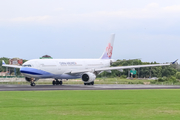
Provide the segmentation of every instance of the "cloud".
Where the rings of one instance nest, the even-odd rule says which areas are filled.
[[[61,11],[65,9],[61,7],[60,7],[59,8],[55,8],[54,11]]]
[[[172,6],[168,6],[163,8],[163,10],[170,12],[180,12],[180,5],[174,5]]]
[[[30,17],[19,17],[10,19],[10,21],[15,22],[41,22],[49,20],[51,17],[49,16],[32,16]]]
[[[63,26],[81,24],[85,24],[91,26],[93,23],[95,26],[100,25],[106,25],[110,23],[112,24],[116,24],[123,21],[132,20],[130,21],[137,20],[143,20],[147,19],[151,20],[164,19],[180,19],[180,16],[177,15],[178,12],[180,12],[180,5],[177,5],[160,7],[160,4],[156,3],[157,2],[154,2],[147,4],[142,7],[125,8],[111,9],[95,9],[86,11],[82,10],[78,7],[74,8],[71,9],[66,6],[62,6],[54,8],[48,9],[48,11],[40,10],[42,11],[37,11],[37,15],[33,12],[30,14],[22,15],[24,14],[19,14],[12,18],[2,18],[4,17],[0,18],[1,24],[0,22],[1,25],[5,25],[5,23],[10,23],[14,24],[18,23],[19,24],[23,23],[23,25],[31,23],[31,25],[33,24],[57,26]],[[41,12],[44,14],[46,15],[42,15]],[[7,16],[10,17],[12,16]]]
[[[151,3],[146,6],[149,8],[158,8],[159,6],[159,4],[157,3]]]
[[[175,12],[173,11],[170,13],[166,11],[166,8],[171,8],[172,6],[167,7],[165,8],[161,7],[160,8],[158,3],[151,3],[142,8],[137,8],[121,10],[111,11],[98,11],[90,13],[79,14],[75,14],[71,15],[69,13],[69,16],[74,16],[74,18],[79,18],[82,20],[86,19],[86,21],[90,21],[88,20],[95,21],[117,20],[124,19],[148,19],[165,18],[171,16],[171,13]],[[74,20],[76,19],[72,19]]]

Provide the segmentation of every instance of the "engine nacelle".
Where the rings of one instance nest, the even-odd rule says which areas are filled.
[[[83,82],[88,83],[92,82],[96,79],[96,75],[92,73],[88,72],[86,73],[84,73],[81,78],[82,78],[82,80]]]
[[[33,80],[31,78],[25,77],[25,79],[27,82],[31,82]]]
[[[28,82],[36,81],[39,80],[35,78],[31,78],[25,77],[25,80]]]

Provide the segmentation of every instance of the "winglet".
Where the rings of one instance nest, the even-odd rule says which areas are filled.
[[[178,60],[177,58],[177,60],[171,63],[171,64],[175,64]]]
[[[5,60],[2,60],[2,65],[6,65],[7,64],[3,61]]]

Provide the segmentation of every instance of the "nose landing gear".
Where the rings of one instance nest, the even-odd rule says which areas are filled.
[[[33,82],[35,81],[32,77],[31,79],[31,84],[30,84],[33,88],[36,84]]]
[[[60,81],[57,79],[56,79],[52,81],[52,85],[62,85],[63,84],[62,80]]]

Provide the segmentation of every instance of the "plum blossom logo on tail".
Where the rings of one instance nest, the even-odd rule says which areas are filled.
[[[109,58],[111,58],[112,54],[113,46],[112,48],[111,44],[110,42],[106,48],[106,51]]]

